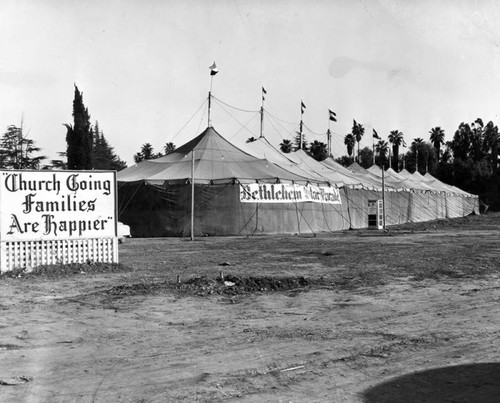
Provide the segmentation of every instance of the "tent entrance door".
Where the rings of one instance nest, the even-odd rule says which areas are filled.
[[[382,200],[368,200],[368,229],[383,229],[383,217]]]

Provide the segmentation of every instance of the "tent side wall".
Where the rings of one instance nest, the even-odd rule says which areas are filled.
[[[474,213],[475,214],[480,214],[479,203],[479,197],[475,196],[470,196],[472,197],[463,197],[462,199],[463,211],[463,215],[466,216]]]
[[[322,203],[240,203],[240,188],[238,184],[225,184],[223,185],[195,185],[195,211],[194,224],[195,236],[212,235],[224,236],[232,235],[277,234],[329,232],[338,231],[351,228],[346,198],[341,194],[342,204],[337,205]],[[191,220],[191,185],[152,186],[142,183],[139,189],[137,184],[122,184],[119,193],[119,219],[131,227],[132,237],[189,236]]]
[[[331,232],[349,229],[368,228],[368,201],[382,199],[382,192],[363,189],[353,189],[346,187],[340,189],[341,205],[321,203],[240,203],[240,184],[223,184],[221,185],[195,185],[195,236],[210,235],[214,236],[272,234],[282,234]],[[161,186],[133,183],[121,184],[119,191],[119,220],[130,225],[133,237],[190,236],[191,220],[191,188],[190,184]],[[412,222],[420,222],[438,219],[462,217],[479,211],[478,198],[451,194],[416,191],[385,191],[385,209],[387,226]]]

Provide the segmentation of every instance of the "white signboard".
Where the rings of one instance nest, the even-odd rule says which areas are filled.
[[[340,194],[338,188],[323,186],[288,184],[255,184],[240,184],[240,201],[244,203],[287,203],[310,202],[337,204],[341,204]]]
[[[115,172],[86,171],[9,171],[0,171],[0,241],[18,241],[68,239],[107,238],[116,236],[116,179]]]

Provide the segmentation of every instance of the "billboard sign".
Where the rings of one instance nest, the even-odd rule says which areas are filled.
[[[0,241],[17,241],[104,238],[116,237],[116,173],[112,171],[46,171],[2,170],[0,174]]]

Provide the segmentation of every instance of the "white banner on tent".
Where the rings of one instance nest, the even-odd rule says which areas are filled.
[[[334,204],[341,204],[340,194],[338,188],[323,186],[288,184],[255,184],[240,184],[240,202],[245,203],[287,203],[312,202]]]

